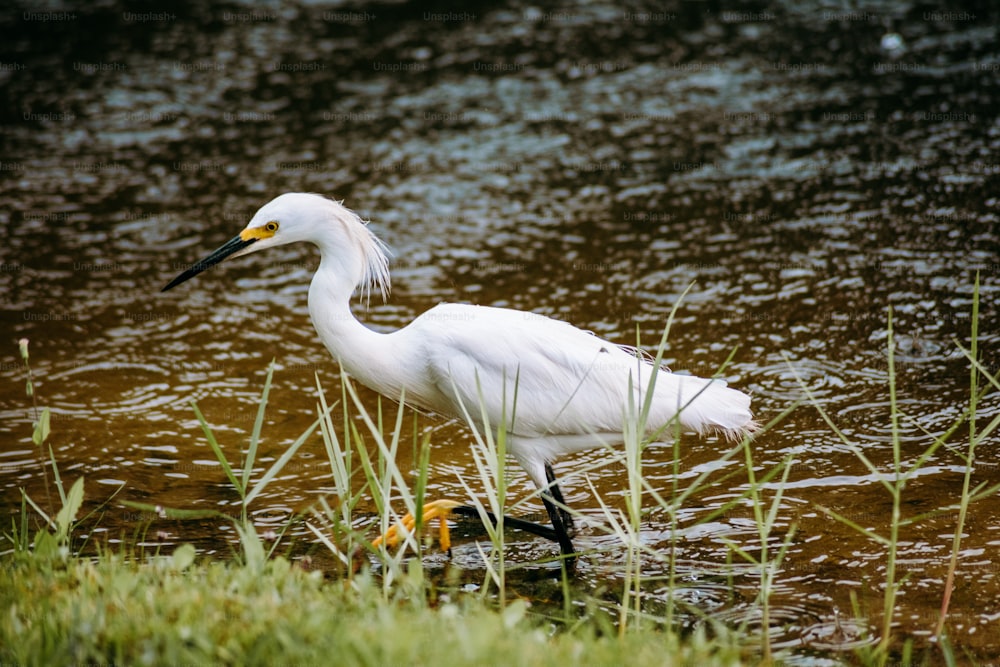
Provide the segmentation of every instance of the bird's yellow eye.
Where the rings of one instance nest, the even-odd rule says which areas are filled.
[[[279,227],[279,221],[272,220],[267,222],[261,226],[248,227],[240,233],[240,238],[246,241],[256,241],[273,237],[276,233]]]

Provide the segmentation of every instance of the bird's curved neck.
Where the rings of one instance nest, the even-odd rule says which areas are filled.
[[[350,307],[351,296],[359,282],[358,275],[352,275],[351,267],[333,258],[327,253],[323,253],[320,265],[310,285],[308,301],[311,319],[321,339],[331,354],[349,374],[368,386],[390,397],[397,397],[400,389],[389,382],[389,378],[393,375],[386,366],[392,358],[387,347],[389,334],[382,334],[367,327],[356,318]]]

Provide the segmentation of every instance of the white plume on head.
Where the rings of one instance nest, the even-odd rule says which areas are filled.
[[[348,232],[362,251],[364,267],[362,281],[359,287],[361,296],[367,306],[370,302],[371,291],[375,289],[379,292],[383,301],[387,300],[391,287],[391,283],[388,258],[391,253],[387,245],[372,232],[368,226],[370,221],[363,220],[359,215],[352,210],[345,207],[342,202],[327,199],[339,209],[339,218],[343,221]]]

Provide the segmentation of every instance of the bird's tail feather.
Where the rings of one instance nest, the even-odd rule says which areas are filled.
[[[673,410],[680,409],[679,421],[683,427],[700,433],[717,432],[732,440],[737,440],[759,428],[759,423],[754,420],[750,408],[751,399],[746,393],[728,387],[723,380],[712,380],[691,376],[669,374],[676,386],[676,401]]]

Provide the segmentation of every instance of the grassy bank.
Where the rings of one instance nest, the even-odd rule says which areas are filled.
[[[95,561],[72,558],[56,564],[32,557],[7,557],[0,572],[0,663],[32,665],[109,664],[374,665],[479,665],[490,664],[549,665],[676,664],[719,665],[740,664],[739,651],[695,634],[681,642],[674,635],[654,630],[631,632],[621,638],[598,635],[586,624],[570,632],[555,633],[553,626],[529,613],[527,604],[519,600],[498,611],[478,598],[467,596],[453,602],[438,598],[432,605],[424,596],[384,598],[378,584],[361,576],[347,586],[343,581],[325,580],[319,572],[306,572],[278,556],[259,569],[243,563],[195,562],[193,549],[181,547],[171,556],[138,563],[104,555]]]

